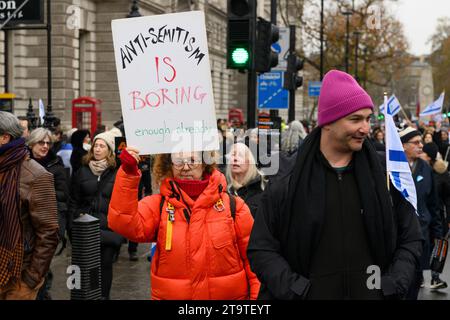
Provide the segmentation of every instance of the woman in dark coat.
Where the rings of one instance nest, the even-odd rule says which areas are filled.
[[[97,135],[94,139],[93,146],[84,158],[82,167],[74,173],[72,183],[72,192],[70,208],[75,220],[82,214],[88,214],[95,217],[100,220],[101,260],[102,284],[102,299],[109,299],[113,275],[113,263],[114,257],[118,251],[124,239],[119,235],[108,228],[107,219],[109,205],[116,174],[116,165],[114,151],[114,137],[110,134],[106,132]]]
[[[54,153],[50,148],[52,143],[51,137],[51,133],[49,130],[42,128],[34,129],[27,141],[27,143],[31,151],[30,154],[32,159],[36,160],[40,164],[48,171],[53,174],[58,210],[58,218],[60,230],[60,239],[64,238],[66,227],[67,216],[69,197],[69,185],[66,172],[61,158]]]
[[[87,154],[89,150],[90,136],[90,132],[87,130],[77,130],[72,134],[71,138],[71,142],[73,149],[71,156],[70,161],[72,168],[72,176],[82,165],[82,158]]]
[[[256,167],[256,162],[252,153],[248,147],[243,143],[236,143],[231,147],[230,156],[230,160],[226,168],[226,174],[229,192],[242,198],[250,209],[253,217],[255,217],[262,194],[267,182],[266,178],[264,176]]]
[[[69,187],[68,178],[61,158],[54,153],[51,149],[52,143],[52,134],[49,130],[42,128],[38,128],[33,130],[27,141],[27,144],[30,149],[30,157],[35,160],[45,168],[49,172],[53,174],[54,180],[54,184],[57,202],[59,230],[59,237],[62,242],[60,253],[65,246],[65,234],[68,218]],[[51,269],[46,277],[46,281],[39,293],[38,299],[50,299],[48,291],[51,289],[52,274]]]

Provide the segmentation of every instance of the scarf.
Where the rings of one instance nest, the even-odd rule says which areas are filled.
[[[22,163],[28,154],[24,139],[20,138],[0,147],[0,287],[4,286],[12,276],[19,277],[23,258],[22,227],[20,219],[20,171]]]
[[[283,242],[290,244],[281,247],[291,266],[305,277],[309,277],[309,271],[311,258],[320,241],[322,227],[325,219],[326,179],[326,169],[320,159],[320,150],[321,128],[316,128],[304,141],[298,153],[296,163],[289,181],[289,193],[284,210],[281,234]],[[386,186],[386,179],[377,154],[373,147],[368,141],[364,141],[362,151],[354,152],[353,157],[354,169],[364,216],[364,221],[371,250],[376,262],[383,271],[387,267],[395,249],[394,228],[392,201]]]
[[[179,186],[192,200],[196,201],[199,196],[205,189],[209,183],[210,175],[205,175],[203,179],[204,180],[183,180],[175,178],[174,179],[174,180]]]
[[[94,175],[99,176],[101,176],[104,171],[109,167],[108,163],[106,159],[105,159],[97,161],[98,160],[91,160],[89,163],[89,167]]]

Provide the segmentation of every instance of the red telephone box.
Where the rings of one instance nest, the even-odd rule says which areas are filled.
[[[101,112],[100,105],[102,102],[102,100],[91,97],[80,97],[72,100],[72,127],[80,129],[86,129],[90,130],[92,136],[96,132],[97,128],[101,125]]]
[[[228,114],[228,122],[234,125],[241,126],[243,123],[244,122],[243,117],[243,112],[241,109],[237,108],[230,108]]]

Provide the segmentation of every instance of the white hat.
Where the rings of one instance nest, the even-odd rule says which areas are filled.
[[[112,152],[115,152],[115,141],[114,136],[107,132],[103,132],[103,133],[98,134],[94,137],[93,144],[95,144],[95,141],[98,139],[102,139],[108,146]]]

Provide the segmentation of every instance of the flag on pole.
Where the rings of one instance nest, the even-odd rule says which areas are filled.
[[[408,162],[396,127],[392,115],[387,112],[384,113],[385,119],[385,126],[386,134],[385,132],[386,150],[386,160],[387,170],[392,183],[407,201],[411,203],[417,213],[417,197],[416,190],[410,167]],[[385,97],[385,102],[387,106],[387,100]]]
[[[45,110],[44,104],[42,100],[43,99],[39,99],[39,116],[41,121],[41,125],[43,125],[44,124]]]
[[[444,103],[445,93],[446,92],[443,92],[438,99],[428,106],[425,109],[420,115],[421,117],[426,116],[435,115],[433,114],[441,113],[443,104]]]
[[[398,100],[395,96],[396,95],[392,95],[387,102],[388,110],[389,114],[393,116],[395,116],[401,110],[401,106]],[[384,115],[384,104],[380,106],[380,113],[383,113]]]

